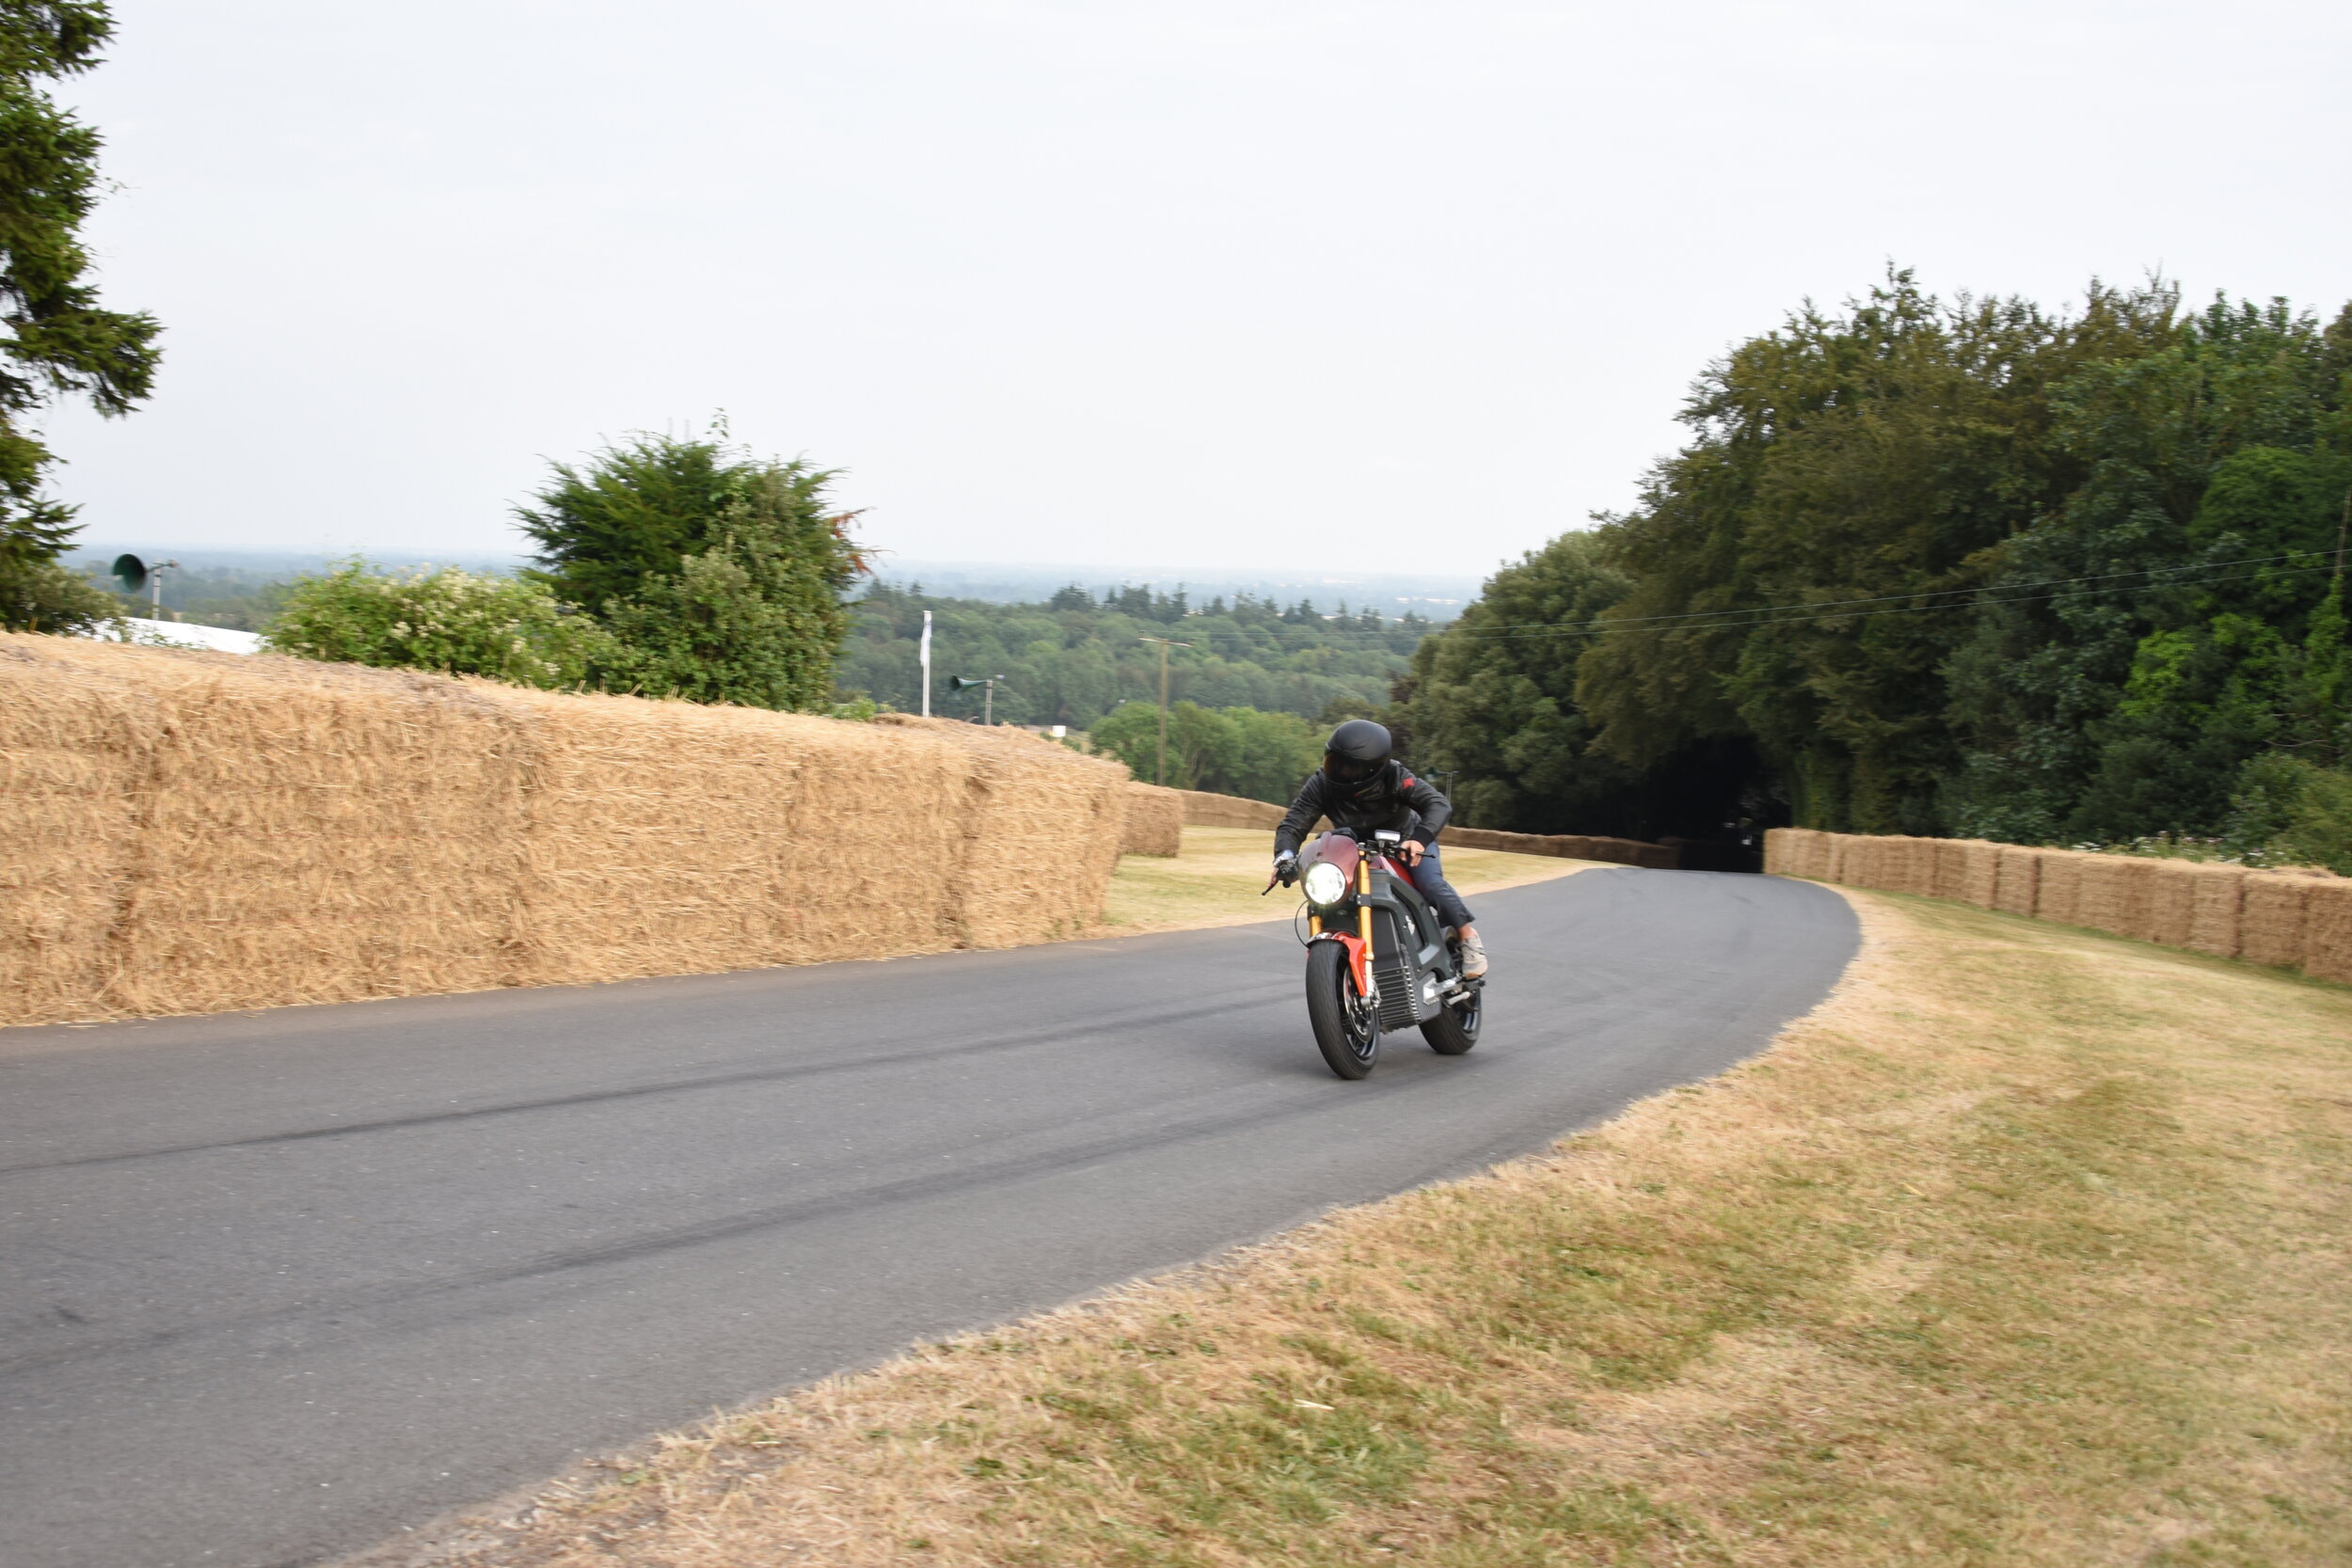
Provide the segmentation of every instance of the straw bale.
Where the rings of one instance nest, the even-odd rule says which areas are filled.
[[[2195,863],[2169,860],[2150,861],[2154,870],[2144,892],[2141,926],[2137,933],[2140,939],[2172,946],[2187,946],[2194,926],[2195,901],[2199,879],[2195,874]]]
[[[2352,879],[2313,879],[2306,892],[2306,918],[2302,970],[2314,978],[2352,984]]]
[[[101,985],[127,887],[127,856],[136,841],[135,800],[150,768],[160,721],[113,681],[43,658],[31,638],[0,639],[0,802],[5,802],[5,851],[0,857],[0,1024],[66,1016]]]
[[[2139,937],[2146,923],[2144,911],[2156,863],[2143,858],[2107,854],[2087,856],[2079,867],[2074,924],[2123,937]]]
[[[1804,863],[1810,846],[1810,831],[1798,828],[1778,828],[1766,831],[1763,841],[1763,869],[1767,875],[1798,876],[1804,874],[1797,869]]]
[[[1119,763],[1089,758],[1009,725],[990,727],[893,714],[881,733],[917,727],[956,746],[967,758],[964,810],[964,851],[960,869],[955,927],[960,946],[999,947],[1071,932],[1099,917],[1116,864],[1127,772]]]
[[[2241,865],[2217,863],[2177,863],[2191,888],[2191,909],[2188,930],[2182,945],[2222,958],[2238,958],[2241,948],[2241,917],[2246,872]]]
[[[2041,851],[2035,911],[2036,918],[2060,924],[2079,924],[2077,907],[2083,863],[2093,858],[2089,852],[2053,849]]]
[[[1946,850],[1952,841],[1921,837],[1908,837],[1904,840],[1907,884],[1906,891],[1924,896],[1943,896]]]
[[[1766,872],[1794,878],[1826,879],[1829,835],[1817,830],[1798,828],[1768,830],[1765,836]]]
[[[510,871],[500,864],[501,826],[511,830],[518,770],[512,724],[447,680],[283,660],[127,648],[65,639],[33,638],[43,661],[106,684],[154,723],[145,768],[128,782],[128,830],[103,850],[120,868],[103,973],[72,1002],[53,997],[38,1017],[194,1011],[474,988],[499,983],[499,945],[511,932]]]
[[[1912,853],[1910,840],[1895,835],[1858,835],[1853,880],[1857,885],[1875,890],[1900,893],[1912,892]]]
[[[2240,957],[2251,962],[2278,967],[2296,967],[2302,963],[2306,954],[2306,915],[2314,879],[2280,872],[2249,872],[2244,877],[2240,926]]]
[[[1968,884],[1968,852],[1971,841],[1953,839],[1931,840],[1933,869],[1932,895],[1941,898],[1965,901]]]
[[[614,697],[515,692],[510,700],[532,715],[538,746],[525,802],[527,856],[519,887],[526,937],[516,956],[515,983],[569,983],[952,946],[943,878],[904,876],[905,863],[938,868],[957,858],[961,768],[938,748],[894,746],[856,726],[757,710]]]
[[[1953,889],[1946,895],[1958,898],[1975,907],[1989,910],[1996,907],[2001,859],[2004,847],[1982,840],[1958,841],[1961,864],[1951,879]]]
[[[1183,792],[1131,782],[1124,792],[1125,815],[1120,842],[1121,853],[1170,857],[1181,854],[1184,812]]]
[[[1804,837],[1801,842],[1796,869],[1792,874],[1821,880],[1831,880],[1832,863],[1831,858],[1836,835],[1820,830],[1804,830]]]
[[[2040,871],[2046,854],[2044,850],[2020,846],[2000,845],[1993,847],[1996,852],[1995,885],[1993,899],[1989,907],[2008,913],[2029,917],[2036,913]]]
[[[1821,879],[1836,884],[1853,884],[1855,880],[1851,860],[1853,836],[1840,833],[1824,833],[1828,842],[1822,863]]]
[[[1882,877],[1888,891],[1905,894],[1933,895],[1935,884],[1936,847],[1933,842],[1904,835],[1890,835],[1883,839]]]

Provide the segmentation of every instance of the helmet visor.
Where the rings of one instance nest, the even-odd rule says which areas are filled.
[[[1323,769],[1334,782],[1343,784],[1360,784],[1373,776],[1381,767],[1380,761],[1359,759],[1338,752],[1326,752]]]

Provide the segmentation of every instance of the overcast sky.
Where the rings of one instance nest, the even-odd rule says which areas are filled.
[[[481,552],[516,547],[506,513],[544,468],[631,429],[699,431],[723,408],[737,439],[834,467],[870,541],[913,559],[1483,571],[1629,499],[1645,465],[1677,443],[1681,395],[1705,362],[1810,296],[1834,302],[1904,262],[1931,286],[2068,299],[2093,275],[2128,283],[2159,267],[2195,293],[2280,294],[2331,314],[2352,290],[2352,7],[2336,3],[1581,4],[1022,3],[513,0],[119,0],[112,59],[68,93],[105,135],[115,193],[93,224],[107,303],[159,315],[167,356],[152,404],[121,422],[60,411],[49,424],[89,538],[282,549]]]

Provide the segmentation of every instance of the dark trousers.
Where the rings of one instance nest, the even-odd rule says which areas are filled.
[[[1438,848],[1433,845],[1424,853],[1419,864],[1412,869],[1412,879],[1416,888],[1437,911],[1444,923],[1457,929],[1473,924],[1473,917],[1458,894],[1442,875]]]

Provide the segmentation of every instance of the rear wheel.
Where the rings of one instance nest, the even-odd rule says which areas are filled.
[[[1360,1080],[1371,1071],[1377,1058],[1380,1033],[1377,1016],[1368,998],[1359,992],[1343,944],[1323,940],[1308,946],[1307,997],[1310,1021],[1320,1052],[1333,1073],[1345,1080]]]
[[[1457,1006],[1444,1006],[1438,1015],[1421,1025],[1422,1035],[1434,1052],[1450,1055],[1466,1053],[1476,1044],[1483,1018],[1483,986],[1472,986],[1465,1001]],[[1459,945],[1454,948],[1455,961],[1459,963]]]

